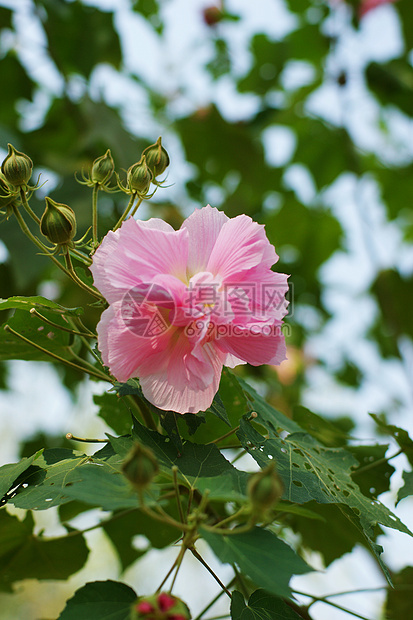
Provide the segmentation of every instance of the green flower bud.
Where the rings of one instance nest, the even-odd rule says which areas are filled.
[[[136,443],[127,456],[122,466],[122,471],[125,476],[137,490],[141,490],[147,487],[159,470],[157,461],[152,451],[139,443]]]
[[[2,163],[1,170],[7,182],[16,187],[26,186],[31,177],[33,166],[32,160],[25,154],[16,150],[11,144],[8,144],[8,154]]]
[[[250,500],[253,507],[257,512],[262,512],[272,507],[282,497],[284,489],[283,484],[275,469],[275,465],[272,463],[262,471],[251,475],[248,482],[247,489]]]
[[[127,174],[127,181],[128,189],[132,192],[137,192],[140,194],[146,194],[149,189],[150,185],[152,181],[153,177],[152,173],[148,166],[146,161],[146,157],[143,155],[140,161],[134,164],[128,169]]]
[[[102,184],[109,180],[113,173],[114,169],[114,162],[109,148],[104,155],[96,159],[93,163],[91,173],[91,179],[93,183],[98,183]]]
[[[58,203],[46,196],[46,208],[40,220],[40,229],[43,235],[53,244],[69,244],[76,233],[76,220],[74,211],[67,205]]]
[[[155,178],[163,173],[169,165],[170,162],[168,154],[161,142],[161,137],[159,137],[156,143],[148,147],[143,151],[143,155],[146,157],[146,161],[148,166],[152,172],[154,177]]]

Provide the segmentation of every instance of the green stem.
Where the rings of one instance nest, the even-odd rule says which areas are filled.
[[[187,532],[191,531],[191,528],[185,524],[179,522],[175,520],[164,512],[162,516],[153,511],[148,507],[141,502],[140,509],[148,515],[156,520],[161,522],[166,523],[177,529],[181,531]]]
[[[319,597],[302,592],[296,590],[292,590],[293,593],[313,599],[311,603],[307,606],[307,610],[313,605],[318,602],[322,602],[349,614],[361,620],[369,620],[368,618],[350,610],[340,605],[327,600],[327,597]]]
[[[177,503],[179,515],[181,522],[184,524],[185,520],[183,512],[182,507],[179,490],[179,486],[177,476],[178,468],[175,464],[172,468],[173,478],[174,487],[176,496]]]
[[[137,210],[142,203],[144,198],[142,197],[140,197],[136,204],[131,213],[131,217],[133,217],[135,214]]]
[[[183,542],[179,553],[175,563],[176,565],[176,569],[171,585],[169,589],[169,593],[171,593],[175,584],[176,579],[180,568],[181,567],[184,556],[187,550],[187,548]]]
[[[121,216],[117,223],[113,229],[113,231],[116,231],[121,225],[128,215],[133,206],[134,202],[136,198],[136,192],[132,192],[129,202],[125,210]]]
[[[238,425],[229,431],[225,434],[214,440],[209,442],[207,445],[220,443],[219,442],[224,439],[225,439],[230,436],[238,430],[239,430],[240,426]]]
[[[70,274],[67,270],[56,258],[40,240],[32,234],[26,223],[20,213],[18,209],[15,205],[12,205],[14,215],[15,215],[18,222],[22,231],[41,251],[43,253],[50,257],[54,264],[62,270],[66,275],[70,276]]]
[[[217,582],[225,593],[230,597],[228,598],[232,598],[231,594],[227,588],[222,582],[212,569],[209,566],[202,557],[196,550],[194,547],[190,547],[191,552],[197,560],[201,563]]]
[[[77,370],[96,377],[101,380],[111,382],[110,378],[102,374],[104,373],[99,373],[87,368],[78,365],[57,355],[26,338],[13,329],[9,325],[5,325],[4,330],[12,334],[36,349],[40,351],[54,359],[62,363]]]
[[[215,525],[211,527],[218,530],[223,525],[229,523],[237,518],[242,515],[246,508],[246,506],[242,506],[237,512],[232,515],[229,516],[218,523]]]
[[[92,200],[92,231],[93,247],[97,247],[98,243],[98,212],[97,205],[99,188],[99,184],[95,183],[93,187]]]
[[[29,313],[41,319],[45,323],[50,326],[69,333],[71,334],[89,338],[96,338],[96,336],[92,334],[85,333],[74,330],[68,327],[65,327],[51,321],[38,312],[35,308],[32,308]]]
[[[90,266],[93,262],[91,258],[87,255],[80,251],[75,248],[70,248],[70,254],[88,266]]]
[[[177,565],[180,556],[182,552],[182,545],[179,553],[171,567],[163,580],[159,586],[156,591],[157,593],[161,591],[161,590],[172,573],[175,569]]]
[[[92,439],[88,438],[88,439],[75,436],[71,433],[67,433],[66,435],[66,439],[84,443],[108,443],[110,439]]]
[[[100,300],[104,299],[100,293],[95,289],[93,289],[80,279],[74,270],[70,255],[69,250],[66,245],[64,254],[67,270],[69,275],[73,281],[96,298]]]
[[[196,617],[194,620],[202,620],[202,616],[215,604],[224,593],[224,590],[221,590]],[[226,587],[227,591],[234,583],[236,578],[234,577],[228,584]]]
[[[38,224],[40,224],[40,219],[33,211],[29,205],[28,201],[27,200],[26,194],[22,187],[20,189],[20,196],[23,207],[33,220]]]

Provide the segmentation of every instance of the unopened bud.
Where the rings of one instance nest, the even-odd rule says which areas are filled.
[[[8,144],[8,154],[2,163],[1,170],[7,182],[13,186],[16,187],[26,186],[31,177],[33,166],[32,160],[25,154],[16,150],[11,144]]]
[[[40,220],[40,229],[42,234],[53,244],[66,244],[70,243],[76,233],[76,220],[74,211],[67,205],[58,203],[46,196],[46,208]]]
[[[109,148],[104,155],[96,159],[93,163],[91,173],[91,179],[93,183],[104,183],[109,180],[113,173],[114,169],[114,162]]]
[[[163,173],[169,165],[170,162],[168,154],[164,147],[162,145],[161,137],[159,137],[156,143],[146,148],[143,152],[143,156],[145,156],[147,164],[153,174],[154,179],[155,178]]]
[[[180,599],[168,593],[160,593],[149,596],[141,597],[133,604],[131,611],[131,620],[139,620],[143,619],[152,620],[190,620],[191,616],[187,605]]]
[[[260,472],[252,474],[248,482],[247,490],[253,508],[261,512],[271,508],[282,497],[284,489],[282,481],[276,472],[274,464],[272,463]]]
[[[210,26],[214,26],[222,20],[223,16],[223,12],[219,7],[215,6],[208,6],[203,11],[203,18],[206,25]]]
[[[144,194],[148,191],[153,178],[152,173],[147,164],[145,155],[143,155],[140,161],[134,164],[128,169],[127,174],[127,181],[128,189],[132,192],[137,192],[140,194]]]
[[[122,466],[122,471],[125,476],[137,490],[141,490],[147,487],[159,470],[157,461],[152,451],[139,443],[136,443],[127,456]]]

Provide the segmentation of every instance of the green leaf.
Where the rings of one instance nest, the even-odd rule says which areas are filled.
[[[44,311],[52,311],[60,315],[74,316],[75,317],[83,314],[83,308],[80,307],[76,308],[67,308],[42,296],[36,296],[28,297],[16,296],[6,299],[0,299],[0,310],[13,309],[17,309],[30,311],[33,308],[41,313]]]
[[[348,446],[347,450],[353,454],[361,465],[353,471],[352,477],[359,486],[361,491],[365,496],[374,498],[389,490],[390,486],[390,478],[396,469],[384,458],[389,445],[377,445],[368,446]]]
[[[38,457],[40,453],[37,453],[29,458],[23,458],[20,462],[13,464],[7,464],[0,467],[0,499],[3,498],[0,504],[7,502],[9,498],[7,497],[8,493],[14,484],[19,484],[15,482],[32,464],[34,460]]]
[[[48,351],[65,359],[69,359],[73,358],[73,352],[69,349],[73,342],[73,336],[67,332],[47,325],[41,320],[24,310],[16,309],[13,316],[4,324],[7,325],[19,334],[43,349]],[[0,327],[0,360],[20,359],[25,360],[48,361],[52,361],[52,358],[42,351],[20,339],[12,333],[6,331]],[[67,322],[59,315],[44,311],[42,314],[57,324],[61,324],[67,328]]]
[[[388,424],[378,416],[375,414],[370,414],[370,415],[378,425],[380,427],[386,431],[386,433],[393,437],[396,441],[406,456],[410,464],[413,466],[413,441],[410,437],[407,431],[401,428],[394,425]]]
[[[35,466],[26,471],[26,475],[20,477],[20,487],[17,494],[11,501],[16,507],[25,509],[38,510],[45,510],[51,507],[65,503],[72,499],[65,494],[65,487],[70,473],[89,458],[81,453],[62,448],[44,450],[42,455],[37,458]]]
[[[122,583],[108,580],[99,582],[90,582],[78,590],[72,598],[68,600],[66,606],[57,620],[129,620],[130,616],[131,606],[137,598],[137,596],[133,589]]]
[[[251,49],[254,59],[254,64],[249,73],[239,81],[237,87],[240,92],[252,92],[260,95],[264,95],[272,88],[279,86],[278,80],[281,73],[288,58],[288,51],[285,41],[272,41],[264,34],[257,34],[252,38],[251,45]]]
[[[94,403],[99,406],[99,417],[103,419],[109,427],[113,429],[118,435],[124,435],[131,432],[132,421],[131,414],[122,398],[121,400],[116,394],[110,393],[106,393],[101,395],[94,395],[93,398]]]
[[[231,427],[231,424],[229,420],[228,415],[223,402],[218,392],[215,396],[211,405],[206,413],[210,412],[211,413],[223,421],[229,426]]]
[[[19,115],[16,104],[20,99],[33,100],[34,83],[23,67],[14,51],[9,51],[6,55],[2,57],[0,65],[0,80],[2,84],[7,84],[7,97],[0,98],[0,112],[1,124],[6,128],[10,129],[16,125]],[[1,8],[0,20],[7,19],[6,9]],[[6,26],[5,21],[0,21],[1,26]]]
[[[306,431],[316,439],[325,445],[332,447],[341,446],[347,443],[349,436],[331,422],[314,413],[302,406],[296,406],[293,411],[293,419],[300,425],[301,429]]]
[[[64,580],[83,567],[87,559],[89,551],[82,535],[47,539],[33,534],[33,519],[30,512],[22,522],[16,517],[9,515],[4,509],[0,514],[0,590],[11,591],[10,587],[13,582],[31,578],[42,579]]]
[[[153,519],[141,511],[137,510],[120,516],[113,521],[109,521],[102,526],[104,530],[111,540],[118,554],[122,567],[123,571],[151,548],[163,549],[177,540],[179,534],[176,529],[165,523],[157,522],[155,528]],[[132,544],[133,538],[138,535],[145,536],[148,540],[148,547],[142,550],[134,548]],[[167,514],[172,514],[169,510]]]
[[[404,487],[400,488],[398,493],[397,502],[405,498],[413,495],[413,473],[411,470],[410,472],[404,471],[403,473]]]
[[[123,459],[109,447],[109,454],[101,458],[94,456],[87,456],[80,453],[64,449],[57,449],[45,450],[36,462],[37,467],[27,471],[27,476],[21,479],[21,485],[16,496],[9,500],[17,507],[43,510],[53,506],[64,504],[72,500],[77,500],[89,505],[101,507],[105,510],[116,510],[126,508],[137,508],[139,504],[137,495],[121,472],[121,467]],[[156,488],[151,490],[151,499],[148,503],[156,501],[157,493]]]
[[[63,3],[58,0],[36,0],[37,4],[44,7],[47,17],[44,21],[44,26],[49,42],[49,51],[59,70],[66,76],[76,72],[88,77],[98,63],[110,63],[119,69],[121,62],[121,54],[119,38],[113,24],[113,13],[103,12],[95,8],[83,5],[79,0],[69,3]]]
[[[209,498],[224,501],[244,501],[246,496],[246,486],[249,474],[238,470],[229,463],[214,444],[205,445],[193,443],[189,441],[184,442],[182,454],[178,455],[175,448],[168,439],[156,432],[148,430],[136,421],[132,435],[152,449],[162,469],[170,474],[171,466],[177,465],[180,478],[189,486],[193,486],[202,493],[206,489],[210,490]]]
[[[288,585],[291,578],[294,574],[303,574],[312,570],[288,545],[268,530],[255,527],[250,532],[228,535],[215,534],[202,529],[202,535],[219,559],[224,563],[236,564],[244,575],[251,579],[254,583],[271,593],[284,597],[288,597],[292,594]]]
[[[161,410],[147,400],[144,396],[140,385],[138,379],[130,379],[125,383],[118,383],[113,385],[120,396],[133,395],[138,398],[140,402],[140,406],[154,414],[158,417],[162,426],[165,430],[178,451],[182,451],[182,442],[177,425],[176,412]]]
[[[286,522],[300,537],[304,549],[311,551],[317,551],[322,554],[325,566],[328,566],[335,560],[350,552],[358,544],[368,546],[362,533],[357,529],[349,526],[349,521],[347,517],[337,505],[333,504],[318,504],[314,501],[305,505],[311,508],[312,513],[318,516],[318,520],[307,518],[307,515],[291,514]]]
[[[347,505],[359,519],[367,537],[372,538],[375,527],[378,523],[411,535],[410,530],[385,506],[376,500],[372,500],[363,495],[351,476],[353,468],[357,466],[357,461],[349,452],[341,448],[328,448],[318,443],[310,436],[302,432],[294,432],[283,438],[275,431],[273,426],[259,416],[257,420],[265,426],[271,435],[267,440],[247,421],[241,420],[240,429],[237,434],[241,442],[262,468],[274,461],[277,466],[277,471],[284,483],[285,491],[283,498],[293,502],[302,503],[313,500],[322,503],[334,503]]]
[[[396,58],[386,63],[380,63],[372,62],[366,69],[366,76],[368,85],[383,105],[394,105],[410,116],[412,112],[411,103],[413,95],[413,69],[409,62],[403,58]]]
[[[245,604],[244,599],[241,593],[236,591],[232,591],[231,610],[231,618],[234,620],[300,620],[301,616],[297,615],[284,601],[277,597],[273,596],[261,589],[257,589],[250,597],[247,605]]]
[[[298,424],[271,406],[258,394],[254,388],[241,378],[237,376],[237,380],[242,389],[248,405],[249,411],[253,411],[258,414],[257,421],[273,431],[282,430],[293,432],[299,432],[303,430]]]
[[[387,598],[385,605],[385,616],[387,620],[398,620],[411,618],[412,606],[413,576],[413,566],[407,566],[394,576],[394,588],[389,588]]]

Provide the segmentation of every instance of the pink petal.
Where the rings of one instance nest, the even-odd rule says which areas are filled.
[[[90,268],[93,274],[95,285],[110,303],[120,299],[130,288],[143,281],[148,281],[160,274],[170,274],[183,281],[186,281],[186,267],[188,255],[188,234],[186,230],[173,231],[162,230],[158,227],[153,228],[129,218],[116,233],[111,232],[107,235],[93,257],[93,263]]]
[[[188,278],[200,271],[205,271],[212,251],[221,230],[224,225],[229,219],[224,213],[209,205],[194,211],[183,223],[181,229],[186,229],[189,234]]]
[[[241,312],[243,305],[249,307],[249,317],[259,317],[261,321],[265,317],[270,317],[274,319],[280,320],[286,315],[289,302],[284,298],[289,289],[288,282],[288,276],[285,274],[274,272],[260,265],[240,275],[237,283],[227,282],[225,286],[225,293],[235,317],[234,321],[238,322],[238,311]]]
[[[254,366],[265,364],[279,365],[286,357],[286,349],[284,336],[281,331],[281,323],[276,323],[273,325],[266,323],[262,324],[257,323],[244,327],[231,325],[232,330],[215,341],[215,346],[223,352],[230,354]]]
[[[125,321],[122,309],[122,302],[116,302],[103,312],[97,327],[99,348],[104,365],[108,366],[110,371],[117,380],[124,382],[137,375],[139,366],[150,358],[167,348],[171,334],[169,330],[164,333],[151,338],[138,335],[135,331],[130,329]]]
[[[205,344],[202,349],[204,359],[197,364],[196,358],[187,359],[191,354],[187,343],[181,341],[174,350],[168,350],[169,358],[167,364],[160,365],[154,364],[153,367],[148,363],[139,369],[140,383],[145,397],[159,408],[165,410],[170,410],[180,413],[195,413],[206,410],[211,404],[215,394],[218,390],[222,367],[222,360],[225,356],[220,351],[216,351],[212,344]],[[209,368],[208,373],[204,377],[200,376],[200,370]],[[209,383],[204,382],[206,377]]]
[[[246,215],[240,215],[233,219],[228,220],[221,229],[210,257],[206,270],[219,275],[226,281],[230,280],[237,281],[238,277],[244,272],[259,265],[264,268],[268,268],[278,260],[275,250],[266,237],[263,225],[259,225]]]

